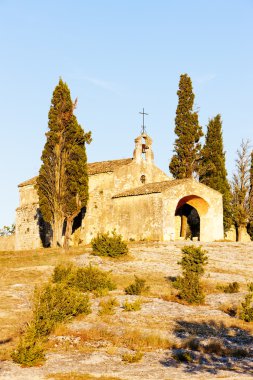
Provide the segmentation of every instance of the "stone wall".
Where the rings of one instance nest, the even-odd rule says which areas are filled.
[[[33,249],[37,248],[42,247],[42,242],[40,236],[39,213],[38,204],[30,204],[24,205],[16,210],[16,249],[19,250]]]
[[[125,240],[163,240],[163,233],[161,216],[162,214],[162,203],[161,194],[150,194],[148,195],[125,197],[113,199],[113,217],[110,223],[108,224],[109,230],[117,229],[115,230],[122,235]]]
[[[8,236],[1,236],[0,239],[0,251],[14,251],[15,249],[15,234]]]
[[[129,209],[129,213],[135,212],[131,205],[137,203],[143,204],[140,200],[136,201],[131,198],[129,201],[114,201],[113,196],[125,190],[131,189],[142,185],[141,176],[144,175],[147,183],[163,181],[170,179],[165,173],[155,166],[151,160],[148,161],[144,160],[139,161],[133,160],[130,164],[120,167],[112,173],[102,173],[89,176],[89,200],[87,206],[85,215],[80,232],[80,241],[84,244],[89,243],[94,236],[99,232],[106,232],[111,231],[115,228],[120,230],[122,235],[126,238],[131,237],[139,241],[136,234],[125,230],[132,227],[123,223],[125,222],[120,219],[124,213],[120,211],[118,205],[115,210],[115,205],[121,204],[125,211],[126,209],[125,204],[128,204]],[[154,240],[157,240],[157,236],[161,234],[154,231]],[[145,235],[150,236],[150,227]],[[150,217],[154,218],[153,208]],[[145,207],[147,207],[148,202],[145,200]],[[124,224],[124,228],[119,227]],[[140,236],[144,236],[142,231]],[[149,209],[147,208],[146,216]]]

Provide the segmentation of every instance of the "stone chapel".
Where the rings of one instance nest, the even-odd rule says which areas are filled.
[[[115,230],[126,240],[172,241],[188,239],[199,240],[204,242],[224,239],[222,194],[192,179],[175,180],[169,177],[154,164],[154,157],[152,149],[152,139],[144,132],[135,139],[135,147],[132,158],[98,162],[88,163],[89,185],[89,199],[86,209],[82,210],[74,221],[71,245],[78,245],[87,244],[99,232],[109,232]],[[33,249],[50,245],[50,226],[44,222],[39,209],[38,198],[35,187],[36,177],[19,184],[20,204],[16,211],[16,250]]]

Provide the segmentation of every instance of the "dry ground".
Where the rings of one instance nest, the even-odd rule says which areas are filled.
[[[59,379],[88,380],[100,378],[102,380],[130,380],[149,379],[158,380],[181,379],[217,379],[253,379],[253,323],[246,323],[221,311],[239,306],[246,293],[247,283],[253,281],[253,244],[223,243],[202,244],[208,252],[209,262],[203,279],[207,295],[205,306],[188,306],[176,302],[175,292],[170,281],[181,272],[177,263],[180,259],[183,242],[175,243],[148,243],[130,244],[130,257],[118,260],[92,256],[88,247],[71,249],[67,254],[61,250],[44,250],[20,252],[0,252],[0,321],[1,325],[0,338],[0,379],[26,379]],[[31,296],[35,285],[47,281],[51,275],[55,265],[64,261],[72,261],[77,265],[82,266],[91,263],[105,270],[111,270],[118,288],[108,296],[92,299],[92,313],[85,317],[79,317],[67,325],[59,326],[49,340],[47,346],[47,360],[43,366],[31,368],[22,368],[10,361],[10,352],[17,343],[20,334],[31,314]],[[144,277],[150,287],[149,292],[141,298],[142,305],[140,311],[126,312],[122,306],[125,300],[133,302],[137,297],[124,295],[124,287],[133,282],[134,274]],[[174,358],[188,342],[197,340],[200,347],[215,347],[212,351],[187,349],[192,354],[194,361],[187,363],[180,362]],[[110,296],[116,298],[119,304],[116,308],[114,315],[99,315],[99,304],[102,298],[106,300]],[[234,281],[240,282],[240,292],[236,294],[225,294],[216,287]],[[138,363],[132,363],[122,360],[125,354],[133,355],[140,351],[144,355]],[[240,357],[240,350],[246,350],[248,355]],[[231,355],[232,350],[238,355]],[[227,356],[223,352],[231,352]]]

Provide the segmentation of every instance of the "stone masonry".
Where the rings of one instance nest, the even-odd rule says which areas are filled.
[[[98,232],[105,232],[115,230],[127,240],[151,240],[170,241],[189,237],[204,241],[211,241],[223,239],[224,235],[223,226],[223,216],[222,195],[216,191],[192,179],[180,180],[173,180],[155,166],[152,148],[152,140],[148,135],[142,134],[135,139],[135,146],[133,158],[99,162],[88,164],[89,182],[89,199],[86,210],[83,211],[80,222],[72,236],[72,244],[76,245],[89,243]],[[16,249],[32,249],[50,245],[50,226],[45,226],[39,211],[37,192],[35,188],[36,182],[36,177],[19,184],[20,204],[16,213]],[[187,234],[182,226],[184,217],[188,224]]]

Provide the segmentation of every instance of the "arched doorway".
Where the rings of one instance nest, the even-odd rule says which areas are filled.
[[[177,205],[175,212],[175,235],[176,239],[194,239],[201,240],[201,220],[203,216],[207,213],[209,206],[207,202],[202,198],[195,195],[190,195],[180,199]]]

